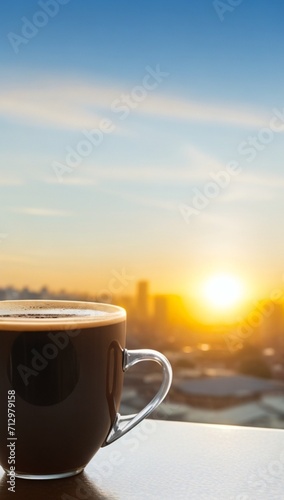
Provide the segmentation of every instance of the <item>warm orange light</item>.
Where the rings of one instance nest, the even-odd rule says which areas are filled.
[[[202,343],[197,345],[198,349],[200,349],[202,351],[206,352],[210,350],[210,345],[206,343]]]
[[[184,353],[191,353],[193,350],[194,349],[190,346],[184,346],[182,350],[183,350]]]

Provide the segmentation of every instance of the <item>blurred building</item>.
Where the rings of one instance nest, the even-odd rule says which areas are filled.
[[[276,352],[284,354],[284,315],[283,308],[282,304],[278,304],[270,301],[270,309],[265,316],[264,312],[262,322],[260,326],[260,339],[262,348],[272,348]]]
[[[140,321],[144,322],[148,320],[149,318],[149,285],[148,281],[139,281],[137,284],[136,306],[137,313],[137,319]]]
[[[284,383],[279,381],[263,379],[258,377],[254,377],[242,375],[232,375],[223,377],[203,377],[198,379],[175,381],[174,386],[176,393],[180,395],[180,402],[189,404],[195,407],[211,409],[211,410],[231,407],[246,403],[251,403],[260,400],[262,396],[270,394],[280,394],[283,398],[284,394]]]
[[[169,305],[167,296],[163,295],[156,295],[154,298],[154,307],[153,320],[154,326],[156,330],[161,331],[167,329],[168,325],[169,313]]]

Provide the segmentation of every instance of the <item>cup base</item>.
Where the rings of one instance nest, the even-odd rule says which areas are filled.
[[[64,473],[54,474],[46,474],[48,475],[40,474],[29,474],[17,472],[15,473],[15,477],[19,479],[36,480],[51,480],[62,479],[74,476],[81,473],[84,469],[84,467],[81,468],[73,471],[72,471]],[[7,474],[9,472],[8,471],[4,469]]]

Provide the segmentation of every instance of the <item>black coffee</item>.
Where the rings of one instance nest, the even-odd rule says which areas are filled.
[[[13,315],[16,324],[14,331],[10,323],[8,330],[1,321],[8,317],[0,313],[0,463],[4,469],[9,470],[7,440],[8,435],[7,420],[8,391],[15,391],[16,472],[24,474],[58,474],[84,467],[102,445],[111,428],[119,408],[123,379],[123,350],[125,346],[125,319],[107,320],[105,311],[96,311],[92,326],[80,325],[54,329],[53,320],[78,317],[78,312],[53,315],[49,310],[43,314],[26,312],[23,317],[20,311]],[[24,328],[25,321],[31,327],[33,321],[39,322],[43,320],[44,329]],[[46,328],[48,321],[52,329]],[[11,313],[8,320],[12,320]]]

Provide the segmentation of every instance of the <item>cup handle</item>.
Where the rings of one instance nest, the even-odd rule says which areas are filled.
[[[165,398],[170,388],[172,380],[172,368],[167,358],[162,354],[157,351],[149,349],[128,350],[124,349],[123,367],[123,371],[126,371],[134,365],[143,361],[153,361],[159,364],[163,370],[163,379],[159,390],[152,400],[148,404],[148,405],[137,414],[122,416],[117,412],[116,418],[111,430],[106,439],[103,446],[109,445],[110,444],[118,439],[128,432],[154,411]]]

